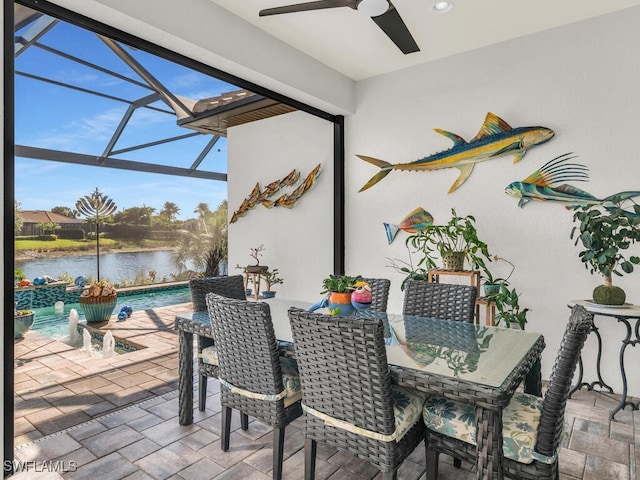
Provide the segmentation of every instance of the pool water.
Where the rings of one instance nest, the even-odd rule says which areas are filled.
[[[191,302],[191,296],[189,287],[153,292],[147,291],[143,293],[132,295],[119,295],[116,306],[113,313],[117,315],[121,308],[126,305],[131,307],[135,313],[135,311],[189,302]],[[65,304],[62,312],[56,312],[54,306],[34,309],[35,313],[35,318],[31,329],[54,339],[60,340],[69,336],[68,325],[69,317],[69,313],[72,308],[76,308],[81,322],[85,320],[82,309],[79,303]]]

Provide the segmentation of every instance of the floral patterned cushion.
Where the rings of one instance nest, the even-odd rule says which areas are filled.
[[[201,356],[203,363],[217,366],[219,365],[218,361],[218,357],[217,352],[215,344],[214,346],[205,347],[202,351]]]
[[[408,390],[397,386],[392,386],[392,396],[394,407],[395,422],[396,430],[395,428],[396,441],[400,440],[406,432],[410,430],[413,426],[420,418],[427,395],[423,393],[412,390]]]
[[[285,404],[287,406],[297,401],[302,398],[301,386],[297,363],[294,359],[287,357],[280,357],[282,376],[284,387],[286,393]]]
[[[533,451],[536,442],[543,402],[541,398],[522,393],[514,395],[509,405],[503,410],[503,451],[504,457],[526,464],[531,463],[536,460],[551,464],[555,461],[555,457],[550,458]],[[423,412],[425,424],[429,429],[474,445],[476,444],[476,427],[475,408],[471,405],[438,397],[427,400]]]

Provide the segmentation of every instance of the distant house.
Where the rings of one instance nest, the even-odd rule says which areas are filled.
[[[82,220],[70,218],[53,212],[40,210],[20,210],[23,218],[23,225],[20,236],[39,235],[43,233],[37,225],[44,222],[54,222],[61,226],[61,230],[76,230],[81,229],[84,222]]]

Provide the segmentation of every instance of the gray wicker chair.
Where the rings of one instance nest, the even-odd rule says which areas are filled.
[[[215,293],[223,296],[240,300],[246,300],[244,281],[242,275],[229,276],[211,277],[191,279],[189,283],[194,311],[207,311],[206,298],[206,294],[211,293]],[[210,363],[206,363],[201,359],[202,350],[213,345],[213,340],[210,338],[197,336],[198,360],[199,388],[199,410],[204,411],[206,406],[207,386],[207,381],[208,377],[218,378],[218,366]]]
[[[575,306],[572,310],[553,369],[548,387],[543,400],[526,394],[516,394],[503,413],[503,449],[504,455],[502,466],[504,477],[529,480],[548,479],[557,479],[559,474],[557,455],[564,423],[564,414],[573,376],[584,342],[593,325],[593,317],[582,306]],[[438,475],[438,457],[441,452],[476,463],[477,454],[475,445],[432,430],[427,428],[426,438],[427,446],[427,480],[436,480]],[[437,417],[445,410],[449,419],[460,405],[454,407],[452,403],[445,405],[446,401],[429,398],[424,413],[428,424],[433,420],[447,422]],[[528,427],[527,432],[532,428],[537,429],[537,438],[532,446],[533,454],[526,460],[532,463],[523,463],[524,459],[517,456],[529,451],[523,439],[522,430],[519,423],[512,422],[508,419],[517,419]],[[540,416],[538,421],[521,420],[532,411]],[[467,418],[467,422],[475,429],[475,420]],[[487,464],[495,459],[486,458]]]
[[[475,310],[475,303],[477,296],[477,290],[475,286],[428,282],[415,280],[409,280],[405,283],[403,313],[407,315],[416,315],[456,321],[474,322]]]
[[[386,355],[382,320],[372,318],[350,317],[334,317],[291,308],[289,312],[303,395],[305,446],[305,479],[314,480],[317,441],[354,455],[371,463],[381,471],[384,479],[395,479],[398,467],[424,438],[424,425],[421,419],[421,412],[408,407],[418,407],[424,403],[425,396],[392,386]],[[394,408],[406,406],[403,435],[397,431]]]
[[[263,302],[251,302],[244,300],[236,300],[213,294],[207,294],[206,299],[213,332],[216,340],[216,348],[219,366],[220,398],[222,409],[221,447],[223,451],[228,451],[232,409],[236,409],[246,416],[251,416],[273,428],[273,480],[281,480],[285,431],[285,427],[296,418],[302,415],[300,381],[294,360],[279,357],[279,351],[273,328],[269,305]]]
[[[372,291],[372,303],[368,310],[383,312],[386,312],[390,287],[390,280],[377,278],[363,278],[363,281],[367,282],[370,286]]]

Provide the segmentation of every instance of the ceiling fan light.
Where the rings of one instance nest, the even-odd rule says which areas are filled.
[[[387,0],[363,0],[357,5],[357,10],[371,17],[375,17],[381,15],[387,11],[389,7],[389,4]]]
[[[453,1],[449,0],[441,0],[443,1],[438,1],[434,3],[432,8],[435,12],[440,13],[445,13],[450,11],[453,9],[454,5]]]

